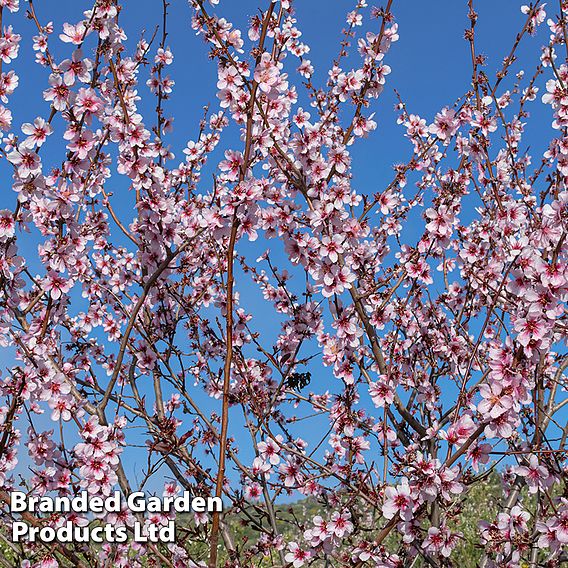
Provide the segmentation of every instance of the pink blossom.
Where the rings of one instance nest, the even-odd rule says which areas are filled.
[[[286,562],[291,563],[294,568],[299,568],[303,566],[309,559],[312,555],[307,551],[301,549],[297,543],[291,542],[288,546],[289,552],[285,555]]]
[[[70,290],[72,286],[72,282],[67,278],[53,271],[50,271],[45,280],[45,285],[44,283],[45,290],[49,292],[51,297],[55,300],[59,299],[62,295],[66,293]]]
[[[15,222],[11,211],[5,209],[0,211],[0,241],[4,241],[8,239],[13,237],[15,233]]]
[[[34,145],[40,147],[45,141],[49,135],[54,131],[50,124],[40,117],[35,119],[33,124],[29,123],[22,124],[22,130],[28,137],[26,140],[26,145],[33,147]]]
[[[74,25],[67,23],[63,23],[63,33],[58,36],[63,42],[68,43],[72,43],[76,45],[81,44],[86,33],[86,27],[82,22]]]
[[[41,167],[41,161],[38,155],[30,148],[23,144],[21,144],[18,148],[9,153],[7,157],[11,163],[17,166],[18,175],[23,178],[40,173]]]
[[[403,479],[401,483],[395,487],[388,486],[385,490],[385,499],[382,508],[383,516],[387,519],[391,519],[398,515],[404,520],[410,520],[415,506],[407,479]]]

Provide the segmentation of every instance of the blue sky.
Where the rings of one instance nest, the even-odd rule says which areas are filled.
[[[468,89],[471,75],[468,44],[463,38],[464,29],[469,26],[466,0],[394,0],[393,11],[399,26],[400,40],[394,44],[385,61],[392,68],[383,96],[374,105],[378,128],[370,137],[353,148],[354,172],[353,185],[359,192],[373,194],[392,180],[392,164],[408,160],[412,148],[402,136],[403,130],[396,123],[394,86],[398,90],[410,111],[430,121],[443,106],[450,105]],[[171,46],[175,59],[169,71],[176,83],[172,97],[165,105],[165,114],[175,116],[174,131],[166,139],[179,160],[186,142],[196,137],[203,106],[210,103],[213,111],[218,106],[215,95],[216,64],[208,59],[206,46],[190,27],[191,10],[185,0],[170,0],[167,44]],[[310,58],[316,68],[315,83],[323,84],[330,64],[336,55],[346,14],[356,3],[352,0],[296,0],[297,14],[304,41],[311,46]],[[20,85],[11,102],[15,124],[32,121],[37,116],[49,117],[49,105],[42,100],[42,92],[47,86],[48,72],[34,64],[31,37],[35,34],[34,23],[24,17],[25,2],[21,0],[23,10],[17,15],[5,15],[4,24],[13,24],[16,32],[24,36],[19,59],[13,65],[20,77]],[[477,50],[488,56],[487,74],[500,67],[524,21],[520,8],[523,2],[508,0],[480,0],[475,4],[479,13]],[[161,21],[161,0],[125,0],[121,21],[132,47],[144,29],[149,38],[156,24]],[[81,19],[81,12],[91,6],[91,2],[79,0],[36,0],[36,12],[42,24],[53,19],[56,35],[60,33],[63,21],[74,23]],[[215,11],[242,29],[260,4],[267,5],[266,0],[221,0]],[[550,134],[550,116],[544,113],[531,122],[528,133],[535,159],[539,157]],[[519,51],[520,59],[526,63],[526,71],[530,74],[538,62],[540,38],[526,38]],[[55,133],[42,150],[43,163],[56,165],[62,159],[54,139],[62,135],[60,118],[55,120]],[[9,188],[10,175],[5,162],[0,162],[0,178],[3,182],[3,202],[15,203],[15,195]],[[119,208],[128,220],[133,216],[131,195],[119,191]],[[142,105],[151,111],[156,103],[146,86],[144,77],[138,90],[145,100]],[[28,239],[23,248],[30,266],[37,267],[34,239]],[[54,38],[54,52],[58,61],[70,57],[71,49]],[[266,333],[275,335],[274,321],[257,320],[257,328]],[[261,251],[268,246],[261,240],[252,247]],[[111,189],[123,187],[125,182],[111,181]],[[241,148],[237,136],[230,138],[236,148]],[[3,356],[3,368],[10,363]],[[247,436],[242,446],[250,444]],[[243,461],[249,458],[243,450]],[[534,105],[535,111],[543,105]],[[255,302],[252,290],[250,299]]]

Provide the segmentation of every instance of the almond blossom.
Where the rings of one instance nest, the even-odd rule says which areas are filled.
[[[490,21],[494,7],[468,0],[459,26],[417,20],[427,40],[405,30],[419,8],[393,0],[376,7],[364,0],[318,4],[342,31],[338,41],[308,17],[300,0],[270,0],[247,12],[236,2],[160,2],[150,11],[120,0],[85,0],[74,14],[54,10],[48,22],[41,3],[0,0],[0,128],[4,199],[0,211],[0,339],[5,367],[0,378],[0,488],[54,496],[129,494],[139,490],[222,498],[225,511],[177,516],[116,511],[95,520],[127,527],[176,521],[177,543],[26,543],[10,549],[9,562],[24,566],[173,566],[447,566],[465,563],[464,554],[481,567],[562,566],[568,537],[566,466],[568,243],[568,68],[566,61],[567,2],[501,8],[508,21]],[[418,84],[411,70],[400,68],[399,57],[423,48],[425,73],[442,64],[428,55],[455,26],[467,29],[442,76],[452,74],[452,89],[439,80]],[[93,520],[73,512],[34,520],[54,528],[69,520],[83,527]],[[507,46],[482,42],[485,23],[498,26]],[[9,530],[10,513],[3,504],[3,530]],[[24,84],[35,106],[22,104]],[[480,494],[489,506],[478,511]]]

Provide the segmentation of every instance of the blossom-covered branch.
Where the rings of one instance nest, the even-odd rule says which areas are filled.
[[[522,24],[493,74],[479,45],[479,17],[475,0],[462,2],[470,83],[432,117],[420,117],[389,77],[399,34],[396,0],[377,8],[352,0],[336,55],[328,69],[314,59],[302,33],[301,0],[265,0],[242,31],[227,19],[230,12],[219,0],[159,3],[158,18],[142,33],[125,25],[126,2],[93,0],[78,21],[54,24],[43,1],[0,0],[0,163],[6,195],[0,213],[0,342],[6,354],[0,385],[0,499],[4,529],[10,525],[9,491],[43,495],[107,497],[118,488],[125,496],[137,490],[223,498],[225,511],[178,517],[176,543],[14,543],[0,530],[5,564],[32,567],[79,566],[271,567],[334,566],[382,567],[477,565],[487,567],[558,566],[567,561],[568,526],[567,465],[568,130],[568,1],[521,5]],[[193,121],[195,136],[176,149],[173,127],[174,59],[171,17],[183,10],[217,73],[216,96]],[[370,189],[357,182],[358,148],[382,136],[375,114],[387,92],[395,91],[397,123],[409,157]],[[77,512],[25,516],[34,526],[91,525],[167,525],[175,512],[137,513],[125,509],[92,517]],[[31,46],[36,60],[23,62],[41,78],[44,113],[18,122],[16,58],[27,58]],[[494,497],[485,511],[476,510],[473,529],[467,517],[480,492]],[[549,139],[533,141],[532,126],[546,115]],[[300,500],[305,516],[287,512],[287,502]]]

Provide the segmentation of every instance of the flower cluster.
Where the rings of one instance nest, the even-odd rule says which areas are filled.
[[[18,0],[0,0],[0,159],[6,197],[0,210],[0,341],[9,361],[0,380],[0,488],[71,495],[83,489],[97,497],[163,483],[168,497],[182,490],[225,499],[226,513],[175,519],[184,526],[177,544],[106,543],[99,548],[26,545],[17,560],[22,566],[49,567],[91,559],[95,566],[273,566],[348,565],[394,568],[413,565],[447,566],[469,554],[484,568],[563,564],[568,536],[566,441],[568,250],[568,66],[565,61],[568,2],[552,8],[537,0],[516,14],[521,25],[510,52],[492,55],[496,74],[478,49],[475,2],[469,1],[467,41],[471,80],[457,101],[446,101],[435,109],[410,108],[397,84],[392,54],[400,41],[396,2],[373,8],[364,0],[353,0],[344,19],[340,49],[326,69],[305,39],[299,1],[270,0],[241,29],[227,18],[222,1],[191,0],[184,7],[164,2],[154,35],[138,34],[123,13],[133,8],[117,0],[94,0],[77,21],[42,22],[41,8],[29,1],[25,25]],[[169,22],[183,11],[211,59],[212,99],[182,142],[173,135],[172,109],[182,112],[178,57]],[[390,96],[395,104],[396,124],[408,152],[386,181],[372,160],[367,165],[377,187],[366,187],[358,173],[362,144],[374,145],[385,117],[376,110]],[[15,104],[17,56],[26,57],[25,42],[32,46],[44,111],[29,113]],[[486,512],[477,511],[474,528],[465,516],[480,492],[493,495]],[[283,499],[300,499],[304,516],[284,513]],[[124,510],[102,520],[131,527],[134,517]],[[160,525],[175,517],[166,513],[146,515],[142,523]],[[247,524],[247,539],[235,539],[235,523]],[[524,57],[539,40],[542,48],[536,58]],[[67,518],[63,515],[44,520],[55,527]]]

